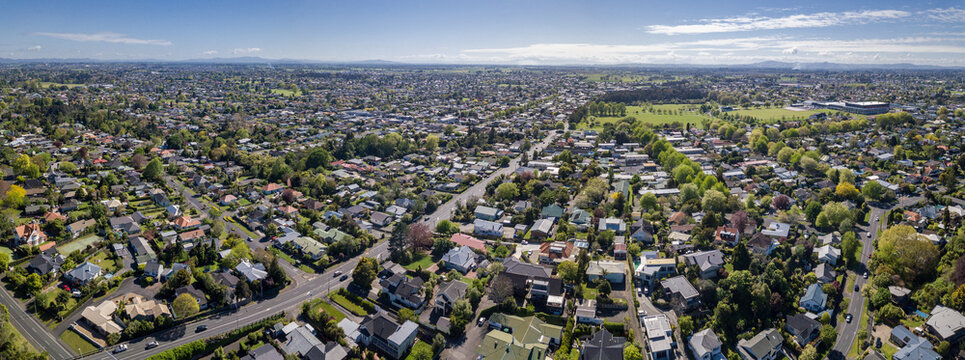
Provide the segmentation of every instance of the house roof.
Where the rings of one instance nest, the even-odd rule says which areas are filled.
[[[485,252],[486,250],[485,245],[485,241],[477,239],[469,235],[460,233],[456,233],[451,236],[450,241],[457,245],[463,246],[467,246],[473,249],[478,250]]]
[[[699,293],[693,285],[682,274],[674,277],[668,278],[660,282],[661,286],[672,293],[678,294],[685,299],[695,298],[699,296]]]
[[[937,304],[926,321],[926,325],[930,327],[944,339],[948,339],[965,330],[965,317],[959,312],[953,309],[939,305]]]
[[[616,337],[604,328],[596,332],[591,339],[583,343],[582,355],[581,359],[586,360],[621,360],[623,357],[623,351],[626,341],[625,337]]]
[[[743,339],[738,342],[739,349],[758,359],[765,358],[770,354],[775,353],[781,349],[783,342],[783,338],[777,330],[772,328],[760,332],[750,339],[745,340]]]
[[[715,349],[719,350],[721,343],[717,335],[709,328],[708,328],[701,331],[694,333],[689,340],[689,344],[696,354],[697,356],[702,358],[705,354],[712,353]]]
[[[800,303],[809,302],[813,302],[822,306],[826,303],[827,299],[827,295],[823,291],[821,284],[816,283],[810,285],[807,289],[805,293],[800,299]]]
[[[447,253],[442,256],[442,261],[467,269],[475,264],[475,253],[467,246],[461,246],[456,248],[450,249]]]

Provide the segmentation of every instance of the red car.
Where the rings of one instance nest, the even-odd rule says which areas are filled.
[[[61,288],[66,291],[71,291],[70,287],[66,284],[61,284]]]

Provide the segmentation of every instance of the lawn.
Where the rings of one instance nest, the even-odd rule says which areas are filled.
[[[745,116],[750,116],[766,122],[781,121],[800,120],[807,119],[810,115],[823,112],[832,115],[841,114],[841,112],[826,109],[816,110],[810,110],[798,111],[781,108],[758,108],[754,109],[744,109],[735,111],[730,113]],[[864,116],[844,113],[847,115],[853,115],[863,119]]]
[[[432,266],[434,262],[433,261],[430,255],[423,254],[418,258],[410,263],[402,266],[405,268],[411,270],[417,270],[421,265],[421,269],[426,269]]]
[[[296,96],[300,96],[301,94],[300,90],[296,91],[294,91],[287,89],[271,89],[271,93],[286,96],[290,96],[294,95]]]
[[[626,117],[635,118],[637,121],[656,126],[667,124],[678,123],[684,124],[688,123],[694,126],[701,127],[702,122],[711,120],[711,117],[700,113],[696,110],[692,111],[697,106],[684,104],[674,105],[653,105],[654,112],[645,111],[641,106],[627,106],[625,117],[588,117],[582,121],[577,125],[577,129],[591,129],[599,131],[603,130],[604,124],[617,122]],[[679,111],[679,113],[657,113],[656,110],[667,111]]]
[[[39,82],[39,86],[44,88],[65,86],[69,88],[73,88],[77,87],[86,86],[83,84],[67,84],[63,83],[47,82]]]
[[[342,306],[354,314],[358,316],[367,316],[368,312],[361,306],[353,302],[349,299],[342,295],[337,293],[330,293],[329,297],[338,304]]]
[[[886,359],[892,359],[894,354],[898,351],[898,349],[888,341],[883,341],[881,349],[882,355],[884,355]]]
[[[909,329],[914,329],[923,325],[924,324],[924,320],[920,317],[916,315],[911,316],[913,317],[906,318],[901,321],[901,323],[907,327]]]
[[[13,259],[13,250],[6,246],[0,246],[0,253],[5,253],[12,257]]]
[[[428,350],[429,353],[432,353],[432,349],[431,345],[419,340],[417,340],[414,344],[411,351],[410,352],[405,359],[406,360],[413,360],[417,359],[412,355],[416,352],[416,349],[419,349]]]
[[[69,254],[74,251],[84,249],[88,246],[96,243],[101,241],[103,239],[96,235],[92,234],[88,234],[70,242],[59,246],[58,245],[57,250],[62,254]]]
[[[71,348],[76,351],[80,354],[84,354],[98,350],[92,343],[85,339],[72,329],[68,329],[61,334],[60,338]]]
[[[109,258],[108,254],[104,251],[100,251],[87,260],[99,266],[106,271],[112,273],[118,270],[117,267],[117,262],[114,260]]]
[[[334,318],[336,322],[339,322],[347,316],[342,312],[332,305],[326,302],[321,302],[319,306],[325,311],[325,313]]]
[[[588,287],[585,285],[583,285],[584,289],[583,290],[583,298],[586,299],[596,299],[598,292],[596,288]]]

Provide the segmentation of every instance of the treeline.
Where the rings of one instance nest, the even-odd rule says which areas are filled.
[[[621,117],[626,116],[626,104],[622,103],[591,102],[587,107],[589,115],[593,116],[610,117]]]
[[[654,88],[646,88],[631,90],[625,90],[610,92],[600,97],[600,102],[615,102],[627,104],[650,102],[691,102],[697,100],[703,100],[707,98],[708,92],[704,90],[700,89],[685,87],[658,87]]]

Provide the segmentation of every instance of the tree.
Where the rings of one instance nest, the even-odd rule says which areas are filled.
[[[513,281],[509,278],[505,276],[499,276],[493,282],[491,286],[490,296],[495,303],[502,303],[506,299],[511,297],[514,292],[514,288]]]
[[[0,252],[0,274],[1,274],[6,271],[9,266],[9,265],[11,258],[9,254]]]
[[[880,200],[882,195],[884,194],[884,188],[881,184],[876,181],[867,181],[862,187],[861,192],[864,196],[871,200],[876,201]]]
[[[453,224],[452,222],[447,219],[444,219],[437,223],[435,231],[439,234],[444,235],[450,235],[459,231],[458,227]]]
[[[440,140],[438,136],[429,134],[426,138],[425,137],[424,143],[426,150],[430,152],[435,151],[439,144]]]
[[[419,360],[432,360],[434,353],[433,355],[432,349],[424,346],[417,346],[413,347],[409,355],[406,359]]]
[[[560,263],[557,267],[557,276],[565,282],[569,284],[576,284],[579,280],[579,267],[575,262],[567,260]]]
[[[372,283],[377,276],[379,266],[376,259],[368,257],[362,257],[359,261],[352,274],[353,279],[352,282],[363,289],[370,289]]]
[[[856,199],[861,193],[856,189],[854,185],[848,182],[842,182],[837,185],[835,189],[835,193],[838,197],[848,199]]]
[[[732,215],[731,220],[732,225],[737,229],[738,233],[743,233],[749,223],[749,219],[746,210],[739,210]]]
[[[858,253],[861,246],[860,242],[857,239],[854,232],[849,231],[844,234],[841,244],[842,256],[846,262],[849,266],[857,263],[858,258],[859,254]]]
[[[790,198],[783,194],[779,194],[772,199],[772,208],[779,210],[786,210],[790,208]]]
[[[689,182],[694,175],[694,171],[692,167],[687,164],[680,164],[672,170],[672,174],[673,178],[677,184],[684,184]]]
[[[272,257],[269,265],[267,271],[268,275],[273,281],[276,286],[283,286],[287,284],[288,280],[287,274],[285,272],[278,262],[277,257]]]
[[[709,211],[720,212],[724,210],[726,206],[727,202],[727,198],[724,194],[719,191],[711,189],[706,191],[702,200],[702,207],[704,211]]]
[[[389,246],[390,256],[395,260],[401,259],[409,247],[409,227],[403,224],[396,224],[393,229],[389,241]]]
[[[236,299],[240,300],[241,299],[248,299],[251,295],[251,291],[249,286],[246,281],[239,281],[238,285],[235,289],[234,294]]]
[[[644,360],[640,350],[637,346],[632,343],[627,343],[624,348],[623,355],[623,360]]]
[[[811,344],[807,344],[805,348],[802,351],[798,359],[801,360],[819,360],[820,356],[818,353],[816,348]]]
[[[155,157],[147,164],[142,174],[145,179],[154,181],[159,180],[162,173],[162,164],[160,158]]]
[[[177,318],[183,319],[198,313],[200,310],[198,300],[188,293],[182,293],[172,302],[172,310]]]
[[[418,315],[417,317],[413,310],[407,308],[403,308],[398,311],[398,317],[400,322],[410,321],[417,322],[418,322]]]
[[[658,201],[654,193],[648,192],[642,195],[640,202],[641,207],[645,210],[658,210]]]
[[[598,284],[597,290],[599,294],[605,296],[603,297],[608,297],[611,293],[612,292],[612,288],[610,282],[607,280],[603,279],[604,280],[601,280],[599,286]]]
[[[466,326],[471,320],[474,314],[471,305],[467,299],[460,299],[455,302],[451,315],[452,329],[457,334],[462,333]]]
[[[907,282],[913,285],[908,288],[916,288],[919,282],[935,271],[940,255],[938,248],[930,241],[920,239],[916,229],[906,225],[897,225],[885,230],[878,239],[878,248],[875,254],[875,261],[892,269]]]
[[[26,277],[26,280],[24,284],[26,292],[33,294],[38,293],[43,287],[43,282],[39,275],[34,273]]]
[[[409,225],[409,232],[410,242],[414,247],[422,249],[429,249],[432,245],[432,232],[424,222],[420,222]],[[402,226],[401,224],[396,226]]]
[[[679,195],[681,202],[685,203],[693,199],[700,199],[699,191],[698,187],[694,184],[685,184],[679,187],[680,192]]]
[[[684,315],[686,316],[681,316],[678,320],[678,325],[683,337],[688,337],[692,334],[695,325],[692,317]]]
[[[834,344],[837,336],[837,332],[832,325],[823,325],[820,332],[820,337],[823,343],[829,346]]]
[[[432,347],[433,353],[437,353],[441,351],[442,351],[445,346],[446,342],[446,338],[440,333],[436,333],[434,337],[433,336]]]
[[[20,186],[16,185],[11,185],[5,195],[4,201],[4,205],[9,208],[16,209],[24,206],[25,202],[26,192],[24,188]]]
[[[501,183],[496,189],[495,192],[497,200],[503,201],[507,200],[511,200],[515,198],[518,194],[518,189],[516,184],[512,182]]]

